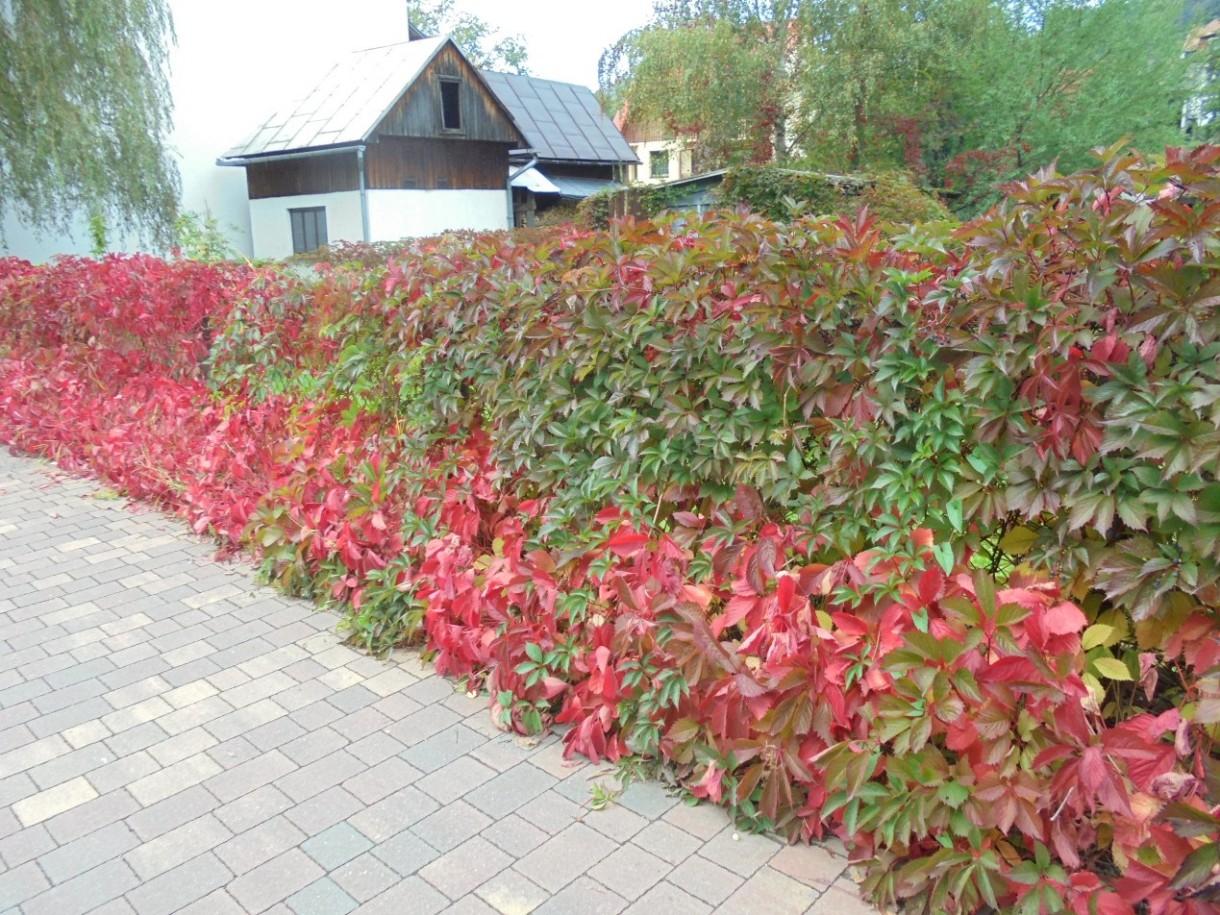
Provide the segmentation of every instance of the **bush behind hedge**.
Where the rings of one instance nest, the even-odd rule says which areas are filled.
[[[1214,745],[1220,713],[1217,571],[1216,150],[1202,149],[1155,164],[1116,154],[1085,175],[1041,175],[1012,190],[1007,205],[953,234],[937,228],[886,235],[865,219],[774,224],[755,217],[655,225],[626,222],[603,234],[569,231],[426,241],[383,270],[327,266],[311,281],[222,267],[227,294],[206,300],[209,281],[192,265],[109,264],[0,269],[0,326],[4,327],[0,438],[60,455],[180,508],[196,525],[261,552],[273,579],[346,608],[353,639],[373,649],[419,640],[441,670],[485,684],[503,724],[527,731],[566,722],[568,750],[616,760],[629,752],[664,757],[694,794],[729,805],[744,824],[805,839],[831,830],[853,841],[876,899],[924,910],[1126,911],[1212,912],[1217,849]],[[197,343],[130,359],[132,333],[175,339],[120,308],[105,339],[82,333],[101,300],[154,301],[168,280],[200,287],[212,354],[192,375]],[[93,292],[72,299],[61,281],[97,271]],[[165,328],[204,326],[165,312]]]

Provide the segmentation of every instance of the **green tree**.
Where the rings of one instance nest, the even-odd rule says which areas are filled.
[[[816,167],[834,170],[881,170],[899,166],[924,175],[929,169],[929,156],[954,134],[972,49],[1001,19],[991,0],[819,0],[803,10],[797,83],[803,104],[799,116],[806,132],[805,159]]]
[[[478,68],[528,74],[528,53],[521,34],[504,36],[480,17],[457,9],[455,0],[427,0],[427,2],[412,3],[409,9],[409,23],[423,34],[432,36],[445,35],[452,37],[465,56]]]
[[[655,4],[652,23],[627,35],[602,55],[599,78],[605,104],[617,110],[625,105],[635,123],[662,125],[668,131],[693,141],[700,167],[713,167],[731,162],[788,161],[801,139],[792,133],[793,115],[799,103],[792,77],[794,40],[802,0],[661,0]]]
[[[66,229],[77,215],[164,243],[170,236],[176,211],[179,187],[177,168],[165,151],[172,107],[166,72],[167,45],[173,38],[172,19],[164,0],[0,0],[0,216],[10,210],[37,229]]]
[[[673,0],[657,3],[653,23],[623,38],[602,56],[602,94],[615,110],[625,104],[634,123],[657,124],[695,141],[704,168],[770,158],[824,171],[881,171],[899,167],[954,192],[959,212],[972,213],[996,198],[996,184],[1058,160],[1065,171],[1086,165],[1089,152],[1126,136],[1143,149],[1181,141],[1180,118],[1185,89],[1183,0]]]
[[[959,101],[957,157],[990,154],[999,178],[1023,176],[1057,159],[1064,173],[1088,165],[1091,150],[1127,138],[1138,148],[1151,149],[1181,141],[1180,119],[1185,92],[1186,63],[1181,54],[1186,31],[1180,20],[1181,0],[1009,0],[1002,8],[1002,27],[988,29],[974,45],[966,75],[970,80]],[[953,160],[943,165],[950,178],[954,172]]]

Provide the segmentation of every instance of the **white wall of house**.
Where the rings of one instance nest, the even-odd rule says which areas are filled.
[[[466,229],[479,230],[505,229],[508,225],[506,190],[377,190],[369,192],[370,238],[377,241],[434,235],[445,231]]]
[[[293,252],[290,209],[317,207],[326,207],[327,237],[330,243],[361,240],[363,236],[360,195],[358,191],[259,199],[250,201],[249,208],[254,258],[279,258],[291,256]]]

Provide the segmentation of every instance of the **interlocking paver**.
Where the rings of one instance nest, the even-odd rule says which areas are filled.
[[[307,836],[283,815],[273,817],[245,832],[216,847],[216,855],[236,874],[243,874],[287,851],[299,847]]]
[[[50,884],[36,861],[29,862],[0,874],[0,900],[4,900],[6,906],[15,906],[49,888]]]
[[[231,833],[214,815],[209,813],[169,831],[129,852],[124,858],[142,880],[146,881],[215,848],[231,838]]]
[[[562,915],[578,911],[586,915],[616,915],[628,906],[626,900],[587,877],[581,877],[550,898],[534,911],[540,915]]]
[[[418,785],[421,791],[443,804],[448,804],[493,778],[495,774],[493,770],[469,756],[461,756],[443,767],[419,779]]]
[[[322,878],[298,891],[286,900],[287,907],[296,915],[345,915],[355,909],[358,903],[330,878]]]
[[[718,905],[730,897],[744,881],[741,877],[698,855],[692,855],[676,867],[667,878],[670,882],[709,903]]]
[[[67,913],[87,912],[119,897],[138,886],[139,879],[125,862],[116,859],[101,865],[49,889],[24,903],[23,908],[25,915],[63,915]]]
[[[410,830],[404,830],[396,835],[378,844],[373,854],[401,876],[410,876],[427,864],[439,857],[440,853],[436,848],[416,835]]]
[[[342,787],[333,787],[311,798],[303,803],[293,805],[286,815],[309,836],[316,835],[336,824],[352,817],[362,810],[363,804],[356,798]]]
[[[46,828],[58,844],[65,844],[105,826],[128,817],[139,810],[139,804],[123,789],[105,794],[46,820]]]
[[[0,454],[0,775],[0,899],[27,915],[90,915],[378,913],[672,912],[747,911],[869,914],[846,875],[843,850],[783,846],[771,839],[735,834],[723,810],[687,807],[659,785],[634,783],[603,811],[591,809],[592,786],[615,787],[606,772],[564,760],[558,736],[529,741],[503,733],[487,713],[488,697],[465,693],[404,652],[372,659],[341,643],[332,617],[254,584],[252,565],[217,566],[211,544],[183,532],[172,519],[89,497],[97,484],[65,479],[44,486],[40,465]],[[2,535],[9,523],[24,532],[19,548]]]
[[[322,869],[298,848],[293,848],[239,877],[227,886],[228,892],[250,912],[261,912],[274,904],[287,898],[323,875]]]
[[[40,824],[28,829],[21,830],[0,840],[0,859],[8,869],[12,869],[49,852],[57,847],[45,825]]]
[[[39,863],[46,875],[56,884],[62,883],[97,866],[120,856],[139,845],[139,839],[124,822],[116,822],[53,850],[39,858]]]
[[[217,799],[201,786],[196,785],[154,804],[142,808],[128,817],[128,822],[144,841],[149,841],[184,824],[188,823],[216,809]]]
[[[216,815],[235,834],[244,832],[278,814],[293,808],[292,800],[273,786],[268,785],[254,791],[216,809]]]
[[[630,915],[655,915],[662,912],[666,915],[706,915],[714,910],[711,906],[692,896],[686,891],[669,882],[661,882],[648,891],[624,911]]]
[[[654,821],[633,837],[632,842],[647,851],[655,857],[674,865],[678,864],[701,846],[701,842],[690,834],[667,822]]]
[[[583,873],[588,867],[612,853],[617,846],[610,840],[582,823],[575,823],[520,860],[515,866],[517,870],[553,893],[557,892]]]
[[[765,865],[783,846],[776,840],[770,837],[738,832],[731,826],[727,826],[699,850],[700,855],[743,877],[749,877]]]
[[[366,804],[372,804],[415,782],[421,776],[421,772],[398,757],[392,757],[365,769],[345,782],[343,787]],[[362,759],[366,766],[368,761]]]
[[[413,876],[397,882],[394,886],[363,904],[356,912],[360,915],[432,915],[443,910],[448,915],[452,915],[454,908],[447,898],[428,884],[421,878]]]
[[[347,893],[360,902],[364,902],[382,893],[399,882],[399,876],[384,863],[371,854],[367,853],[359,856],[333,870],[330,875]]]
[[[555,778],[527,762],[522,763],[492,778],[469,793],[466,800],[495,819],[503,817],[529,802],[557,783]]]
[[[12,804],[13,811],[24,826],[31,826],[70,810],[98,797],[98,793],[85,778],[79,777],[20,800]]]
[[[513,858],[480,836],[475,836],[421,868],[419,872],[422,877],[451,899],[459,899],[513,863]]]
[[[726,915],[753,915],[757,912],[764,911],[778,915],[803,915],[818,898],[818,891],[768,867],[763,867],[750,875],[741,886],[718,910]]]
[[[500,915],[527,915],[549,898],[549,893],[513,869],[509,868],[501,871],[478,887],[476,895]]]
[[[460,800],[444,806],[412,827],[413,831],[435,848],[442,852],[448,851],[479,832],[491,823],[491,819],[464,802]]]
[[[353,827],[346,823],[341,823],[323,831],[302,843],[301,848],[328,872],[335,869],[372,848],[373,843]]]
[[[545,842],[550,835],[516,815],[511,815],[499,819],[482,832],[482,835],[516,858],[521,858]]]
[[[126,896],[140,915],[168,915],[179,912],[184,906],[206,897],[213,892],[230,884],[233,875],[213,854],[205,853],[186,862],[150,880],[143,882]]]
[[[629,901],[637,899],[669,873],[671,868],[665,861],[656,858],[639,847],[627,844],[620,847],[588,870],[589,875],[603,886]]]

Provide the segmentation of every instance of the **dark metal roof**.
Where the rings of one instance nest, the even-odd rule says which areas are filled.
[[[346,147],[364,141],[408,88],[414,83],[449,39],[433,37],[349,54],[293,109],[273,116],[252,136],[220,157],[221,164],[243,165],[246,158],[271,158],[324,147]],[[599,164],[635,164],[639,160],[611,120],[602,112],[592,92],[583,86],[481,70],[479,74],[503,105],[540,159]]]
[[[482,77],[511,115],[531,147],[543,162],[547,160],[607,164],[635,164],[639,161],[631,147],[601,108],[592,92],[586,87],[525,76],[480,70]]]

